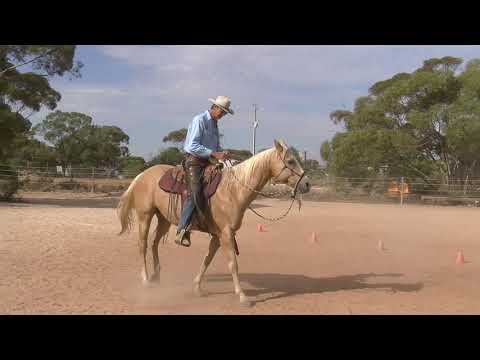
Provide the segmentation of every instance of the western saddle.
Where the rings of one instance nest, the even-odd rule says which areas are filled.
[[[185,170],[184,170],[183,165],[178,165],[166,171],[159,181],[159,185],[162,190],[169,193],[181,195],[182,210],[188,195]],[[202,186],[205,200],[207,201],[216,191],[222,177],[221,167],[219,165],[211,164],[204,168],[202,176]]]

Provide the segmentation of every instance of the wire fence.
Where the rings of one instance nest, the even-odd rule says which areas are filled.
[[[315,178],[312,196],[319,198],[319,192],[325,199],[336,200],[352,200],[397,202],[401,204],[418,202],[438,204],[455,205],[465,204],[478,206],[480,203],[480,178],[458,179],[422,178],[398,177],[387,177],[353,178],[328,176],[324,176],[316,179]]]
[[[365,201],[395,202],[401,204],[419,202],[425,203],[452,204],[469,204],[477,206],[480,204],[480,178],[456,179],[393,177],[378,176],[367,178],[343,177],[330,176],[324,173],[313,177],[312,181],[313,186],[310,192],[304,195],[304,199],[318,200]],[[139,174],[141,170],[131,171],[105,168],[85,167],[71,167],[63,168],[55,166],[27,166],[0,164],[0,180],[19,179],[22,189],[45,191],[65,190],[99,192],[125,191],[132,179]]]
[[[42,191],[70,190],[77,191],[103,192],[120,191],[125,190],[128,186],[133,178],[139,174],[141,170],[135,171],[122,170],[106,168],[82,167],[38,166],[27,166],[0,164],[0,180],[5,181],[19,181],[21,188],[25,190]]]
[[[18,166],[14,165],[0,164],[0,175],[5,177],[26,176],[53,177],[58,178],[85,178],[108,179],[123,179],[134,178],[141,171],[131,171],[105,168],[85,167],[70,167],[64,168],[60,166],[53,166],[34,167]]]

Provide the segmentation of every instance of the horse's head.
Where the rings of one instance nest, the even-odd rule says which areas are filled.
[[[291,149],[281,140],[279,141],[275,140],[274,143],[276,151],[276,155],[272,165],[272,171],[273,175],[272,182],[275,184],[285,184],[293,189],[293,195],[297,190],[303,193],[307,193],[310,189],[309,178],[306,176],[304,171],[295,157]]]

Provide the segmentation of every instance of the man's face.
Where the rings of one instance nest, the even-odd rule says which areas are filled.
[[[217,121],[221,119],[225,114],[226,116],[226,112],[221,109],[220,107],[216,106],[214,106],[212,110],[211,108],[211,115],[213,119]]]

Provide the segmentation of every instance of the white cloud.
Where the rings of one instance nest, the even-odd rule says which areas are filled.
[[[133,80],[114,86],[98,83],[78,85],[74,82],[59,88],[63,98],[59,108],[68,111],[80,111],[92,115],[95,121],[120,125],[130,136],[133,151],[143,155],[150,153],[162,145],[161,138],[169,131],[187,126],[192,117],[209,106],[207,98],[222,94],[230,96],[237,115],[223,119],[221,126],[228,147],[251,148],[250,126],[253,116],[252,103],[258,103],[261,109],[258,114],[261,123],[258,132],[260,146],[270,146],[274,137],[283,137],[291,144],[308,150],[314,158],[318,158],[318,150],[321,142],[330,137],[338,130],[329,120],[328,113],[339,108],[350,108],[357,97],[366,94],[373,83],[391,76],[399,72],[411,72],[429,57],[451,56],[480,57],[478,46],[232,46],[113,46],[97,46],[107,61],[127,63],[135,74],[128,76]]]

